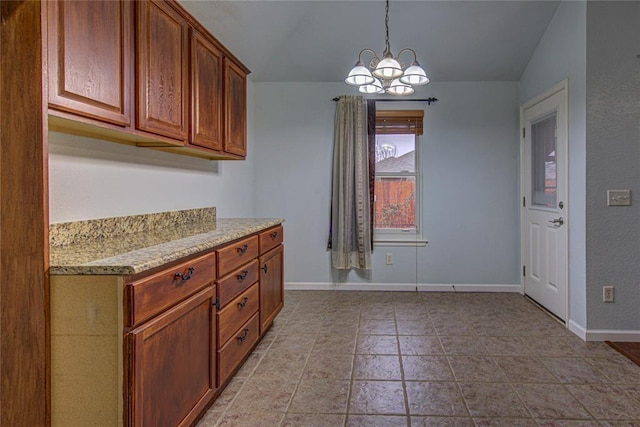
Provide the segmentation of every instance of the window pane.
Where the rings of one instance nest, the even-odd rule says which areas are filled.
[[[389,173],[398,172],[415,172],[415,135],[376,135],[376,173],[381,172]]]
[[[416,184],[415,177],[376,177],[375,186],[375,228],[398,229],[416,228],[415,201],[415,194]]]
[[[556,116],[554,113],[553,115],[532,124],[531,129],[532,153],[532,201],[533,205],[549,207],[555,207],[557,198],[556,189]]]

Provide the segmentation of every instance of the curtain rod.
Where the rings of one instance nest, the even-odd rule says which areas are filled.
[[[422,99],[377,99],[373,101],[380,102],[425,102],[429,105],[438,101],[438,99],[433,97],[428,97],[430,98]],[[336,97],[332,99],[332,100],[336,102],[340,99],[340,97]]]

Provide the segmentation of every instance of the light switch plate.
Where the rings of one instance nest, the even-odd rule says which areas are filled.
[[[631,190],[607,190],[607,202],[608,206],[631,206]]]

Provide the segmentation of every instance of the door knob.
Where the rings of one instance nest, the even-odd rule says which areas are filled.
[[[560,218],[554,219],[550,221],[547,222],[554,224],[561,226],[564,224],[564,220],[561,216]]]

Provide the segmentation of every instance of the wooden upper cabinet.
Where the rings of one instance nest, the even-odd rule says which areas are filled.
[[[57,1],[46,1],[48,26],[48,100],[50,108],[117,125],[126,126],[130,124],[130,102],[132,70],[133,40],[132,3],[127,1]]]
[[[47,21],[46,72],[48,81],[49,129],[68,133],[143,146],[208,159],[242,159],[246,157],[246,76],[250,71],[242,64],[199,23],[174,0],[96,0],[88,1],[50,0],[41,3]]]
[[[136,53],[137,109],[137,118],[136,127],[141,130],[186,142],[188,130],[187,109],[188,87],[188,44],[187,21],[167,1],[139,1],[137,5],[137,49]]]
[[[191,80],[191,124],[190,143],[202,147],[218,150],[222,150],[222,64],[223,58],[221,52],[211,41],[196,30],[191,27],[190,40],[191,60],[190,64]]]
[[[246,72],[240,67],[228,58],[225,58],[224,65],[224,71],[225,117],[224,151],[228,153],[234,154],[242,157],[246,156]]]

